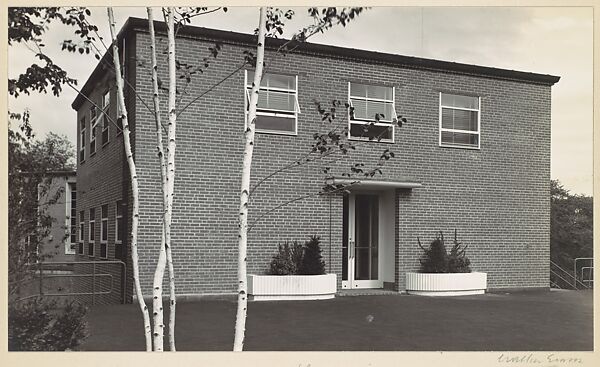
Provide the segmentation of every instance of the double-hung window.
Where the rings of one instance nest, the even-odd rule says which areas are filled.
[[[393,87],[377,86],[349,82],[348,89],[349,96],[348,100],[352,109],[349,114],[349,138],[360,140],[368,140],[390,142],[394,142],[394,126],[393,122],[396,116],[395,103],[395,91]]]
[[[101,223],[100,254],[100,258],[107,258],[107,252],[108,230],[108,205],[101,205]]]
[[[89,211],[89,227],[88,248],[88,254],[91,258],[92,257],[94,256],[94,252],[95,232],[95,208],[90,208]]]
[[[116,202],[115,219],[115,258],[120,259],[124,259],[123,247],[122,242],[123,244],[123,235],[125,230],[123,213],[124,209],[123,202],[120,200]]]
[[[440,146],[451,147],[456,147],[476,149],[480,148],[480,99],[479,97],[440,93],[440,105],[439,110],[440,120],[439,124],[440,128],[439,142]]]
[[[79,214],[79,237],[78,250],[78,254],[84,254],[84,234],[85,222],[84,211],[80,211]]]
[[[98,122],[97,110],[95,106],[91,106],[90,111],[90,156],[96,152],[96,133]]]
[[[82,162],[85,160],[86,134],[86,121],[85,116],[80,119],[80,142],[79,157],[79,161]]]
[[[76,183],[67,183],[67,190],[68,200],[66,203],[66,212],[68,218],[67,222],[68,234],[68,238],[65,245],[65,254],[75,254],[76,250],[77,242],[77,221],[76,198],[77,195],[76,190]]]
[[[102,145],[108,144],[109,140],[109,124],[110,126],[109,118],[109,114],[108,116],[110,105],[110,89],[102,96],[102,110],[101,114],[102,126]]]
[[[255,123],[256,131],[269,133],[293,135],[297,135],[297,119],[300,109],[298,101],[297,76],[284,75],[265,73],[262,78],[258,96],[257,117]],[[250,95],[254,78],[254,71],[247,70],[245,75],[246,113],[246,120],[248,115]]]

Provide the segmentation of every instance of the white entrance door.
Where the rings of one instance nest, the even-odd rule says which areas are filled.
[[[342,281],[342,288],[346,289],[357,288],[383,288],[383,283],[380,274],[380,268],[379,209],[379,196],[375,194],[352,193],[344,201],[344,231]]]

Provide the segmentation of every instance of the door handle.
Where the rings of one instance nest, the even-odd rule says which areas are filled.
[[[354,240],[350,240],[349,243],[349,259],[354,259],[355,257],[355,244]]]

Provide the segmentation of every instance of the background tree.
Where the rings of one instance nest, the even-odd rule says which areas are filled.
[[[564,269],[570,271],[573,267],[574,259],[580,257],[593,257],[593,198],[590,196],[572,194],[566,189],[561,184],[558,180],[551,180],[551,259]]]
[[[67,137],[50,133],[44,140],[34,140],[32,131],[29,124],[29,116],[27,112],[23,115],[10,115],[14,123],[20,123],[20,127],[16,129],[9,128],[8,135],[8,156],[9,160],[8,173],[8,212],[9,296],[19,291],[20,284],[34,275],[28,265],[44,259],[38,253],[37,249],[42,240],[48,236],[54,219],[47,213],[48,207],[56,203],[63,194],[64,189],[51,192],[53,177],[50,173],[58,171],[74,170],[74,149]],[[39,202],[38,197],[46,198],[44,202]]]

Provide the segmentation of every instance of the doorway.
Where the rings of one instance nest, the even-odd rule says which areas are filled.
[[[371,193],[352,193],[344,197],[343,214],[342,277],[342,289],[369,288],[383,288],[383,282],[381,275],[380,253],[380,214],[379,195]]]

